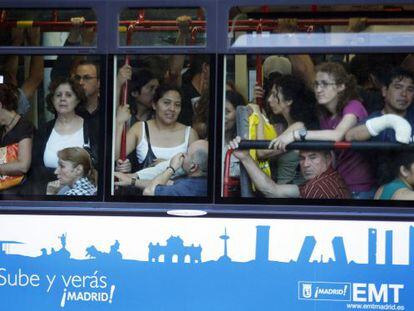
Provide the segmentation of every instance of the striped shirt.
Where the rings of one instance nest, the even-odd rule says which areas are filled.
[[[350,193],[343,179],[340,174],[331,167],[319,176],[308,181],[302,185],[299,186],[300,196],[301,198],[312,199],[344,199],[351,198]]]

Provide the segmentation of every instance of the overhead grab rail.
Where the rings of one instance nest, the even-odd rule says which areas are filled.
[[[339,142],[329,141],[308,141],[304,142],[294,142],[286,146],[286,150],[347,150],[349,149],[363,151],[371,151],[375,150],[380,151],[414,151],[414,144],[405,144],[386,142],[353,142],[343,141]],[[223,189],[223,197],[229,197],[234,196],[234,188],[240,186],[240,180],[231,176],[230,171],[231,156],[235,149],[228,149],[225,155],[224,164]],[[242,150],[259,149],[269,149],[270,140],[241,140],[238,149]]]
[[[414,144],[405,144],[388,142],[354,141],[342,141],[338,142],[332,141],[306,141],[304,142],[294,142],[286,146],[286,150],[347,150],[349,149],[361,151],[379,150],[408,151],[414,151]],[[238,149],[244,150],[249,149],[269,149],[270,140],[241,140]]]
[[[44,31],[65,30],[69,30],[72,25],[71,21],[60,21],[56,20],[46,21],[24,20],[6,20],[4,13],[0,21],[0,28],[31,27],[39,27]],[[262,19],[258,20],[237,20],[233,31],[239,32],[256,31],[259,25],[261,25],[261,31],[273,31],[278,25],[278,21],[270,19]],[[178,27],[175,20],[142,20],[134,29],[134,31],[178,31]],[[309,25],[324,25],[328,26],[343,25],[348,25],[349,19],[297,19],[297,25],[305,31]],[[385,18],[367,18],[364,22],[367,26],[374,25],[414,25],[414,18],[395,18],[391,19]],[[191,25],[197,28],[198,33],[206,31],[206,20],[194,20]],[[119,22],[119,31],[127,33],[129,25],[137,21],[125,20]],[[82,24],[86,27],[97,27],[97,21],[86,21]],[[229,21],[229,31],[231,26],[232,21]]]

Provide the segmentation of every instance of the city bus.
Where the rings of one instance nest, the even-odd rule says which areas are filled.
[[[414,254],[413,190],[414,180],[411,107],[414,94],[414,5],[409,1],[335,1],[217,0],[139,1],[117,0],[66,1],[2,1],[0,7],[0,207],[0,295],[7,310],[226,310],[413,310],[411,277]]]

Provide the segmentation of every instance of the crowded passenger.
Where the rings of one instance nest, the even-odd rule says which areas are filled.
[[[182,102],[182,111],[179,117],[179,122],[190,126],[193,118],[194,108],[198,101],[201,95],[205,90],[209,88],[210,72],[209,55],[194,55],[191,60],[189,68],[184,74],[182,78],[182,82],[181,87],[183,95]]]
[[[361,124],[349,130],[346,134],[346,140],[355,141],[362,141],[369,140],[383,142],[395,142],[397,141],[407,143],[411,142],[414,133],[409,129],[406,135],[396,136],[396,128],[403,126],[404,120],[400,120],[403,118],[408,121],[408,123],[412,128],[414,125],[414,108],[412,104],[414,96],[414,77],[413,73],[401,68],[396,68],[391,71],[385,84],[382,88],[382,93],[384,105],[382,109],[373,113],[363,120],[365,124]]]
[[[345,137],[346,132],[362,120],[367,117],[367,113],[361,102],[359,101],[354,77],[346,73],[342,65],[330,62],[321,64],[316,67],[316,75],[314,85],[315,96],[318,103],[319,113],[320,130],[310,130],[309,132],[305,126],[283,134],[271,142],[270,147],[279,150],[285,150],[287,144],[296,141],[310,141],[315,140],[342,141]],[[336,168],[344,179],[354,198],[363,199],[371,199],[375,192],[375,182],[369,162],[359,153],[351,150],[337,151]]]
[[[154,113],[154,118],[146,122],[136,122],[128,131],[126,137],[126,155],[135,150],[136,156],[141,169],[169,159],[177,153],[183,153],[187,151],[189,144],[198,139],[197,133],[191,127],[181,124],[177,120],[181,110],[181,102],[182,98],[180,89],[174,86],[166,85],[160,85],[155,92],[153,105]],[[129,120],[131,115],[129,105],[118,106],[116,121],[116,135],[115,154],[118,161],[120,172],[128,172],[132,169],[120,158],[121,136],[124,123]]]
[[[68,147],[77,147],[90,148],[94,158],[97,159],[97,144],[88,127],[88,123],[79,115],[78,111],[82,110],[87,100],[84,90],[78,83],[71,79],[58,78],[50,84],[48,93],[46,100],[48,110],[55,114],[55,118],[39,129],[36,146],[37,150],[37,161],[38,169],[36,174],[38,181],[37,185],[42,193],[45,193],[44,188],[48,182],[54,178],[54,172],[58,165],[58,151]]]
[[[96,185],[97,181],[97,174],[95,169],[94,169],[90,155],[85,149],[78,147],[68,147],[57,152],[58,160],[58,165],[54,173],[56,174],[57,180],[48,183],[46,194],[50,195],[87,196],[96,195],[97,191]]]
[[[375,199],[382,200],[414,200],[414,193],[413,189],[414,185],[414,153],[405,151],[398,154],[391,163],[393,167],[388,170],[387,178],[386,183],[378,189],[375,195]]]
[[[23,176],[28,173],[31,165],[32,157],[32,151],[33,127],[31,123],[27,121],[17,113],[18,105],[18,94],[17,89],[13,86],[0,82],[0,189],[5,189],[9,187],[3,184],[4,182],[8,183],[9,176]],[[15,194],[19,189],[14,188],[10,190]],[[18,180],[19,185],[23,181],[23,177]]]
[[[250,156],[248,150],[235,150],[234,155],[240,160],[257,190],[261,192],[265,197],[272,198],[294,198],[317,199],[345,199],[350,198],[350,193],[341,175],[332,167],[333,161],[333,157],[330,151],[308,151],[301,150],[299,153],[299,159],[301,173],[306,182],[300,185],[292,184],[279,184],[275,182],[260,169],[255,161]],[[237,137],[230,142],[230,147],[234,149],[238,148],[240,141],[240,137]]]
[[[142,195],[147,196],[207,196],[207,182],[208,160],[208,142],[204,140],[198,140],[189,145],[188,152],[176,154],[171,160],[169,165],[166,170],[161,173],[151,181],[149,185],[144,190]],[[170,181],[172,175],[181,168],[184,170],[186,176]]]
[[[241,94],[236,91],[226,91],[225,112],[225,120],[224,125],[225,131],[224,135],[225,139],[225,146],[227,146],[230,142],[237,134],[236,122],[237,112],[237,107],[246,105],[245,101]],[[232,155],[230,159],[230,176],[235,177],[240,175],[240,168],[239,161],[236,157]],[[225,153],[227,150],[227,148],[223,148],[223,159]]]
[[[159,81],[151,71],[147,69],[133,70],[130,65],[124,65],[119,69],[117,80],[117,93],[120,94],[121,86],[128,80],[128,92],[127,96],[128,102],[131,112],[131,118],[128,123],[131,127],[135,122],[142,121],[147,121],[153,117],[153,101],[156,89],[159,85]],[[121,98],[118,94],[117,99]]]
[[[16,112],[21,115],[25,115],[30,111],[31,105],[30,101],[36,93],[36,91],[43,80],[44,59],[42,55],[32,55],[30,58],[30,62],[29,73],[22,83],[18,83],[19,67],[19,55],[13,54],[15,55],[8,55],[3,66],[4,83],[8,83],[18,87],[18,106]],[[22,46],[26,40],[28,45],[33,46],[40,46],[40,39],[41,35],[39,27],[30,27],[26,29],[16,28],[12,29],[11,34],[12,46]]]
[[[316,105],[313,93],[307,88],[303,80],[296,78],[291,75],[283,75],[273,80],[270,86],[271,90],[267,100],[270,110],[272,115],[281,117],[283,121],[285,130],[283,133],[286,135],[293,135],[293,130],[305,127],[308,129],[318,129],[319,127],[316,115]],[[285,152],[281,150],[258,150],[257,154],[260,159],[274,159],[276,162],[276,174],[272,177],[280,184],[292,183],[299,184],[303,179],[298,169],[299,161],[299,155],[297,151],[293,150]],[[264,139],[263,131],[258,130],[258,139]]]

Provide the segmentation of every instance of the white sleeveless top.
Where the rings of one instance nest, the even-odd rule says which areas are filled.
[[[171,147],[160,147],[154,146],[151,142],[151,147],[153,152],[157,159],[163,159],[168,160],[178,153],[183,153],[187,152],[188,147],[188,143],[190,132],[191,127],[187,126],[185,130],[185,136],[184,143],[177,146]],[[139,143],[136,148],[136,154],[139,163],[142,163],[145,159],[147,155],[148,151],[148,144],[147,139],[145,133],[145,125],[142,121],[142,137]],[[150,136],[149,134],[151,141],[151,133]]]
[[[72,134],[68,135],[62,135],[55,131],[54,127],[48,140],[46,146],[44,153],[43,159],[45,167],[52,168],[57,168],[58,164],[58,159],[57,152],[65,148],[70,147],[84,147],[84,141],[83,126],[78,131]]]

